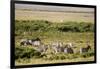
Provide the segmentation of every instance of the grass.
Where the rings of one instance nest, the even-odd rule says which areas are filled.
[[[93,33],[94,29],[94,25],[93,23],[79,22],[80,23],[74,22],[69,22],[57,23],[53,23],[49,21],[43,20],[31,20],[33,21],[27,20],[16,20],[15,27],[15,46],[16,50],[15,51],[16,59],[15,61],[16,65],[22,65],[26,64],[24,65],[31,64],[38,64],[55,63],[63,63],[61,62],[65,63],[76,62],[91,61],[94,61],[94,31]],[[51,43],[56,41],[63,42],[64,45],[70,42],[72,42],[76,48],[74,49],[75,53],[76,54],[66,54],[60,53],[56,54],[52,54],[51,55],[52,51],[53,50],[49,49],[46,54],[41,55],[41,53],[37,52],[34,47],[30,46],[26,47],[21,47],[20,44],[20,40],[23,39],[33,39],[39,37],[41,39],[42,43],[47,44],[45,45],[51,44]],[[90,51],[87,53],[80,55],[79,52],[80,47],[85,47],[87,42],[89,42],[92,48],[92,51]],[[79,28],[78,29],[78,31],[74,29],[73,27]],[[45,55],[47,56],[42,56]],[[71,31],[68,31],[69,30]]]
[[[94,30],[94,24],[89,22],[71,22],[73,21],[65,22],[61,22],[57,23],[53,22],[55,23],[49,21],[43,20],[19,20],[21,21],[17,20],[15,21],[16,23],[15,24],[16,28],[15,26],[16,33],[17,35],[22,33],[23,32],[36,32],[34,31],[43,32],[93,32]]]
[[[36,59],[33,58],[29,59],[19,59],[14,63],[17,65],[27,65],[34,64],[32,65],[37,64],[47,64],[60,63],[65,63],[78,62],[83,62],[94,61],[94,57],[92,56],[93,57],[83,58],[76,58],[72,59],[68,60],[70,59],[58,60],[43,60],[42,58]]]
[[[17,42],[21,41],[19,40],[25,38],[30,39],[38,37],[41,39],[44,44],[46,44],[51,43],[55,41],[59,41],[65,43],[72,42],[82,44],[86,43],[88,41],[91,43],[95,42],[94,41],[94,33],[90,32],[91,33],[87,32],[81,33],[72,32],[74,33],[70,32],[61,32],[63,33],[57,32],[33,32],[33,33],[29,35],[27,34],[19,36],[17,36],[15,37]],[[27,37],[27,35],[28,35],[28,36]],[[60,37],[60,38],[59,39],[59,37]]]
[[[38,55],[36,52],[34,53],[34,51],[30,51],[35,49],[32,47],[19,47],[21,46],[17,47],[19,46],[15,47],[18,48],[22,50],[25,50],[23,51],[19,51],[23,53],[16,54],[20,56],[20,54],[21,54],[25,55],[23,54],[27,53],[29,54],[25,56],[27,56],[31,54],[34,54],[33,56],[29,57],[21,57],[15,60],[15,64],[17,65],[21,65],[36,64],[45,64],[50,63],[48,64],[57,63],[64,63],[77,62],[81,62],[94,61],[94,51],[92,50],[86,53],[81,54],[77,53],[71,54],[62,53],[52,54],[49,53],[45,54],[47,56],[40,56],[43,54]]]
[[[77,13],[63,12],[54,12],[40,11],[34,11],[20,10],[16,9],[15,12],[15,19],[18,20],[45,20],[55,22],[61,22],[65,21],[63,22],[68,21],[81,22],[94,22],[94,14],[92,13],[83,13],[79,12],[81,13]]]
[[[94,34],[92,33],[85,33],[87,32],[83,33],[77,33],[73,32],[75,33],[69,32],[71,33],[61,33],[63,34],[59,33],[50,33],[52,34],[48,33],[44,33],[40,36],[37,36],[41,38],[43,43],[45,44],[49,44],[53,42],[53,41],[57,41],[64,42],[64,44],[71,42],[75,43],[74,44],[77,48],[74,49],[74,51],[79,52],[80,47],[85,47],[86,45],[86,43],[88,40],[93,50],[94,48],[94,37],[93,39]],[[47,55],[49,56],[49,54],[51,57],[47,57],[35,58],[33,57],[25,59],[26,58],[22,59],[24,58],[21,59],[21,58],[17,60],[16,61],[16,65],[23,65],[26,64],[24,65],[33,64],[39,64],[54,63],[64,63],[75,62],[94,61],[94,55],[91,55],[91,52],[88,56],[88,54],[84,54],[80,55],[79,54],[65,55],[61,54],[55,55],[50,55],[49,53],[49,51]],[[27,36],[22,36],[20,37],[22,38],[18,38],[21,36],[17,36],[16,37],[16,46],[20,45],[19,44],[20,39],[24,38],[32,38],[32,36],[30,36],[30,37],[26,35]],[[30,46],[30,48],[34,49],[33,48],[33,47]],[[34,31],[33,35],[35,33]],[[85,56],[87,57],[84,57]]]

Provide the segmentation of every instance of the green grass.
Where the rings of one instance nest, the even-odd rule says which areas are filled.
[[[94,57],[92,56],[93,57],[83,58],[76,58],[72,59],[68,60],[70,59],[58,60],[43,60],[42,58],[36,59],[33,58],[29,59],[18,59],[15,63],[15,65],[27,65],[34,64],[32,65],[37,64],[47,64],[60,63],[65,63],[78,62],[83,62],[94,61]]]
[[[39,64],[54,63],[71,62],[75,62],[90,61],[94,61],[94,24],[90,23],[82,22],[76,23],[78,22],[71,22],[57,23],[53,23],[49,21],[39,20],[31,20],[33,21],[27,20],[28,21],[24,20],[20,20],[22,21],[16,20],[15,27],[15,45],[16,65],[31,64]],[[77,53],[73,54],[67,54],[59,53],[55,55],[56,54],[51,54],[52,50],[48,51],[47,52],[46,54],[41,55],[41,53],[37,52],[34,47],[28,46],[30,47],[21,47],[20,44],[20,40],[25,38],[28,39],[32,39],[36,38],[39,37],[41,39],[42,43],[47,44],[51,44],[53,42],[58,41],[63,42],[64,45],[70,42],[74,43],[74,44],[76,48],[73,50]],[[81,54],[80,56],[79,51],[80,47],[85,47],[87,42],[89,42],[92,48],[92,50],[87,53]],[[76,27],[76,32],[75,30]],[[45,56],[42,55],[47,55]],[[78,28],[78,32],[77,30]]]
[[[15,39],[16,37],[16,41],[21,41],[19,40],[25,38],[30,39],[38,37],[41,39],[44,44],[46,43],[47,44],[55,41],[59,41],[65,43],[71,42],[78,43],[82,44],[83,42],[83,44],[87,42],[88,41],[91,43],[95,42],[94,41],[94,33],[90,32],[91,33],[87,32],[81,33],[72,32],[74,33],[70,32],[33,32],[32,34],[28,34],[28,33],[24,35],[24,34],[20,36],[16,36]]]
[[[33,52],[35,51],[33,47],[22,47],[18,46],[17,45],[16,50],[18,50],[14,52],[18,52],[18,51],[22,53],[19,53],[18,55],[18,53],[15,55],[19,56],[19,57],[19,58],[16,59],[15,62],[16,60],[15,64],[17,65],[21,65],[36,64],[43,64],[50,63],[48,64],[53,63],[63,63],[78,62],[83,62],[90,61],[94,61],[94,51],[92,50],[86,53],[81,54],[77,53],[73,54],[67,54],[63,53],[51,54],[50,53],[44,54],[46,56],[41,56],[43,55],[38,52]],[[20,56],[21,55],[19,54],[24,55],[27,53],[27,55],[23,57],[20,57]],[[19,50],[17,49],[22,49],[20,50]],[[30,57],[28,56],[31,55]],[[23,50],[22,52],[21,50],[22,50]],[[33,57],[32,55],[33,53]],[[31,51],[32,50],[34,51]]]
[[[22,58],[23,59],[24,58],[28,59],[33,57],[38,58],[42,57],[41,56],[41,53],[37,51],[33,48],[27,47],[16,46],[15,49],[15,58],[16,60]]]
[[[22,21],[16,20],[15,23],[16,28],[15,26],[16,33],[15,31],[16,35],[23,33],[21,32],[35,32],[33,31],[38,32],[49,32],[47,31],[52,32],[93,32],[94,30],[94,24],[89,22],[70,22],[72,21],[66,22],[52,23],[52,22],[44,20],[31,20],[33,21],[25,20],[20,20]]]

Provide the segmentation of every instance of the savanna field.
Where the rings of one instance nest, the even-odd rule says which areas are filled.
[[[95,15],[91,15],[94,13],[72,13],[66,12],[68,13],[62,12],[53,12],[41,11],[43,12],[37,11],[39,12],[28,10],[16,10],[15,15],[16,15],[15,18],[15,64],[18,65],[38,64],[55,63],[62,63],[77,62],[94,61],[94,23],[93,16]],[[71,42],[76,47],[72,50],[74,50],[74,53],[72,54],[62,53],[55,53],[57,54],[52,53],[52,49],[49,47],[51,46],[50,44],[56,41],[57,41],[64,43],[63,44],[63,45],[67,45],[66,44]],[[20,44],[20,40],[23,39],[34,39],[36,38],[40,38],[42,43],[49,46],[48,50],[44,53],[43,53],[36,51],[36,47],[29,45],[25,46],[21,46]],[[81,47],[86,47],[86,43],[88,42],[90,44],[91,48],[92,49],[87,52],[82,54],[79,53]]]

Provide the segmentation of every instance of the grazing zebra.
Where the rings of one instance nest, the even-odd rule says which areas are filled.
[[[53,49],[55,53],[59,53],[63,52],[66,53],[70,53],[70,54],[74,53],[73,47],[74,47],[72,43],[67,43],[69,44],[65,45],[65,48],[63,44],[64,43],[58,42],[52,44],[52,49]]]
[[[65,46],[64,50],[64,54],[65,53],[73,54],[74,52],[74,50],[69,46]]]
[[[52,49],[53,49],[55,53],[62,52],[63,48],[62,45],[63,47],[63,43],[59,42],[55,42],[53,43],[52,44]]]
[[[89,51],[90,48],[91,50],[91,47],[88,43],[87,45],[88,46],[84,48],[80,48],[80,54],[85,53]]]
[[[64,47],[60,47],[58,51],[60,52],[64,52]]]
[[[52,46],[52,48],[56,54],[57,53],[59,52],[59,46]]]
[[[30,45],[37,46],[41,45],[41,40],[38,38],[34,39],[23,39],[20,41],[20,45]]]
[[[59,53],[63,52],[66,53],[70,53],[70,54],[74,53],[73,49],[70,47],[66,47],[54,46],[53,48],[55,52],[55,53]]]
[[[42,52],[46,52],[48,48],[49,47],[43,44],[39,46],[37,50],[38,51],[42,53]]]
[[[20,45],[25,45],[25,46],[29,44],[28,39],[23,39],[20,41]]]
[[[38,46],[41,45],[41,40],[38,38],[34,39],[29,40],[29,43],[34,46]]]

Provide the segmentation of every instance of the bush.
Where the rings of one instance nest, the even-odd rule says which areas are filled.
[[[63,54],[59,53],[58,54],[46,55],[48,56],[44,59],[47,60],[61,60],[68,59],[72,59],[73,58],[73,54],[67,54],[61,53]]]
[[[24,47],[16,46],[15,49],[15,59],[22,58],[27,58],[36,57],[40,57],[41,55],[41,53],[32,48]]]
[[[52,31],[67,32],[94,32],[94,24],[90,23],[80,22],[81,23],[75,22],[71,22],[57,23],[52,23],[48,21],[42,20],[31,20],[33,21],[25,20],[27,21],[23,20],[18,21],[20,20],[16,20],[15,23],[16,21],[15,26],[16,33],[17,32],[21,32],[19,33],[24,32],[30,32],[28,31],[33,32],[33,31],[37,32],[35,31],[43,32]]]
[[[59,31],[66,32],[93,32],[94,30],[94,24],[90,23],[86,23],[82,22],[78,23],[74,22],[66,22],[64,23],[60,26],[58,28]]]
[[[46,29],[51,23],[47,21],[39,20],[30,21],[20,20],[21,21],[16,20],[15,23],[16,21],[15,26],[16,26],[15,29],[17,31],[21,30],[22,31],[45,31]]]
[[[87,57],[94,56],[94,52],[92,50],[90,51],[82,54],[79,56],[86,58]]]

